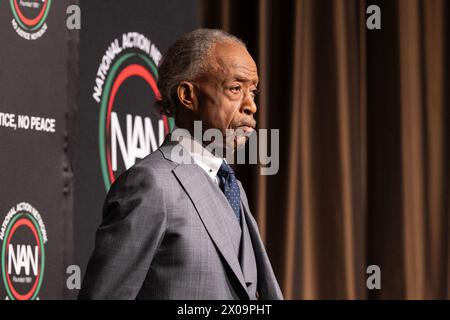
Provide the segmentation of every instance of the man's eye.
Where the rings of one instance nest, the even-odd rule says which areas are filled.
[[[253,89],[251,92],[254,98],[260,91],[257,89]]]
[[[230,90],[234,93],[239,93],[241,91],[241,87],[239,86],[234,86],[236,87],[231,87]]]

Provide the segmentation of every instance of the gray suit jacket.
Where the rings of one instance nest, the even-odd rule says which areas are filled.
[[[229,226],[220,216],[228,210],[227,214],[233,215],[232,210],[221,190],[203,170],[193,163],[188,154],[174,156],[175,147],[182,147],[177,143],[166,141],[161,147],[121,175],[111,187],[104,204],[103,221],[97,231],[94,251],[90,259],[79,295],[79,299],[256,299],[246,291],[247,284],[245,280],[237,257],[230,240]],[[279,299],[283,298],[259,234],[256,222],[250,212],[247,199],[241,184],[239,183],[244,214],[254,249],[258,273],[257,280],[257,288],[260,299]]]

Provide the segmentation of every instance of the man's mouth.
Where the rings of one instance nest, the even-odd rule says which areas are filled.
[[[245,131],[243,132],[247,132],[254,131],[256,126],[256,122],[242,122],[244,123],[240,123],[235,129],[235,130],[239,129]]]
[[[243,125],[245,126],[240,126],[236,129],[241,130],[245,133],[250,133],[254,131],[254,127],[250,126],[249,126]]]

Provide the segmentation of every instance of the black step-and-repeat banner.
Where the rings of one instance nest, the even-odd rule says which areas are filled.
[[[103,200],[111,184],[119,174],[156,149],[173,126],[173,119],[163,116],[153,103],[160,96],[156,84],[158,77],[157,66],[165,50],[182,34],[199,26],[197,1],[142,0],[138,1],[107,0],[6,0],[0,2],[0,260],[1,264],[0,299],[50,299],[75,298],[89,257],[93,249],[95,232],[101,221]],[[76,10],[70,5],[76,5],[81,15],[81,29],[70,29],[68,21]]]

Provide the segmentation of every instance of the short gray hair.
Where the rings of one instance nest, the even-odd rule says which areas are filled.
[[[175,116],[175,109],[178,103],[177,92],[177,88],[182,81],[191,81],[201,74],[207,71],[209,62],[208,58],[211,50],[214,44],[224,42],[231,42],[239,44],[246,47],[242,40],[222,30],[216,29],[198,29],[185,34],[170,47],[163,57],[158,68],[158,81],[157,85],[161,95],[161,100],[157,101],[167,115],[171,116]]]

